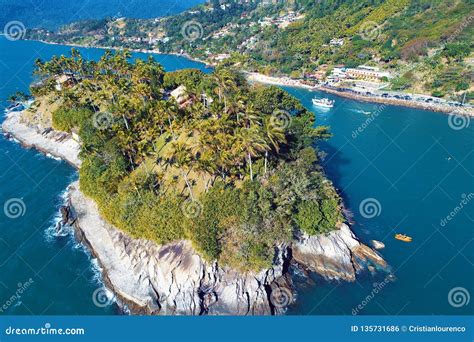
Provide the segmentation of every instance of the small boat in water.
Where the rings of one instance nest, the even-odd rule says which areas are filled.
[[[404,234],[397,233],[396,235],[395,233],[395,239],[405,242],[412,242],[412,237],[408,236]]]
[[[317,98],[313,98],[312,101],[313,105],[326,108],[331,108],[333,107],[335,102],[334,100],[330,100],[327,98],[323,98],[321,99]]]

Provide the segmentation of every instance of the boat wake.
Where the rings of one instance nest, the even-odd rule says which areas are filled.
[[[351,111],[362,114],[367,115],[369,115],[373,113],[370,111],[366,111],[359,109],[351,109]]]

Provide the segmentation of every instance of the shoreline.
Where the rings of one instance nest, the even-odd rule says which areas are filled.
[[[304,84],[297,80],[294,80],[288,77],[278,77],[268,76],[258,73],[245,72],[246,78],[252,82],[293,87],[306,89],[312,91],[320,91],[346,98],[349,98],[358,101],[372,103],[377,103],[419,109],[434,112],[444,113],[449,115],[452,114],[474,117],[474,108],[470,107],[456,107],[440,104],[431,104],[414,100],[408,100],[370,96],[349,92],[341,91],[324,86],[311,86]]]
[[[44,44],[53,45],[72,47],[83,48],[93,48],[107,50],[113,50],[118,51],[123,50],[127,50],[131,52],[150,54],[167,55],[181,57],[185,58],[191,61],[196,62],[203,64],[208,68],[213,67],[213,65],[207,62],[191,56],[187,53],[183,53],[169,52],[170,53],[161,52],[158,50],[154,50],[136,49],[116,47],[98,46],[99,45],[94,46],[90,46],[70,43],[64,43],[50,42],[42,40],[23,39],[26,41],[33,41],[40,42]]]
[[[324,85],[312,86],[305,84],[298,80],[292,79],[287,76],[268,76],[260,73],[245,71],[244,69],[243,73],[248,81],[258,83],[292,87],[306,89],[312,91],[320,91],[362,102],[375,103],[398,106],[448,114],[460,115],[474,117],[474,107],[456,107],[440,104],[431,104],[414,100],[408,100],[377,97],[341,91],[323,86]],[[216,65],[203,60],[193,57],[187,53],[178,53],[174,52],[164,53],[157,50],[131,49],[126,49],[132,52],[136,52],[150,54],[168,55],[186,58],[186,59],[203,64],[207,68],[211,68]],[[42,40],[29,40],[40,42],[45,44],[76,47],[83,48],[94,48],[107,50],[124,50],[124,48],[117,47],[95,46],[89,46],[77,44],[50,42]]]
[[[227,267],[221,267],[215,262],[206,262],[196,252],[189,241],[183,240],[161,245],[142,239],[133,239],[101,218],[97,205],[81,192],[77,181],[68,188],[69,205],[66,209],[71,215],[63,216],[63,223],[73,225],[76,239],[84,244],[101,265],[103,281],[118,298],[118,305],[125,304],[134,314],[187,315],[280,315],[295,301],[295,290],[289,270],[290,264],[318,274],[326,278],[353,282],[358,274],[364,271],[389,273],[389,267],[380,254],[360,241],[345,223],[327,235],[304,236],[288,245],[276,247],[275,261],[271,268],[262,270],[258,273],[241,273]],[[79,169],[78,149],[69,149],[72,138],[57,140],[58,132],[48,130],[46,135],[20,122],[21,112],[11,112],[2,125],[3,132],[18,139],[25,146],[34,148],[40,152],[55,155]],[[284,306],[274,304],[280,300],[278,296],[288,297]],[[74,147],[80,147],[76,141]]]

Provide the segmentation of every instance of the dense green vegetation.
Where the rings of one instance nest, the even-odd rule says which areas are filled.
[[[71,57],[55,57],[47,62],[37,61],[36,74],[40,81],[31,90],[37,101],[47,100],[58,105],[51,118],[54,129],[78,132],[82,143],[80,179],[81,190],[96,201],[103,216],[112,223],[135,237],[165,243],[180,239],[189,239],[202,256],[242,270],[258,270],[271,265],[276,245],[290,242],[299,231],[309,234],[329,233],[342,221],[339,198],[330,182],[326,180],[318,164],[317,153],[313,147],[314,141],[330,137],[326,127],[315,127],[315,117],[294,98],[277,87],[250,86],[239,74],[228,68],[219,68],[207,75],[197,70],[188,70],[166,73],[155,60],[129,62],[129,52],[106,53],[98,62],[86,60],[74,49]],[[182,92],[174,91],[179,85]]]
[[[184,51],[195,57],[207,59],[213,54],[230,52],[232,56],[226,63],[269,74],[286,74],[298,78],[317,69],[321,64],[327,64],[331,67],[340,64],[351,67],[363,64],[375,65],[393,72],[392,89],[413,91],[458,99],[467,91],[472,91],[470,79],[472,72],[472,46],[474,2],[469,0],[330,0],[317,2],[310,0],[289,1],[281,1],[265,5],[261,2],[243,3],[229,1],[225,7],[221,7],[221,2],[213,1],[189,11],[157,21],[149,20],[127,20],[120,22],[105,22],[71,27],[58,34],[51,33],[46,39],[106,46],[123,46],[133,48],[153,48],[165,52],[175,52]],[[277,20],[287,18],[290,13],[296,19],[287,25],[281,26]],[[183,29],[190,24],[196,36],[187,37]],[[331,44],[331,39],[343,39],[343,45]],[[43,37],[39,33],[32,32],[31,37]]]

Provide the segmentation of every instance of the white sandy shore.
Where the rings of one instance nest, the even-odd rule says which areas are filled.
[[[286,77],[273,77],[254,72],[250,73],[245,72],[247,79],[251,82],[284,86],[287,86],[303,88],[311,90],[317,90],[364,102],[378,103],[415,108],[437,112],[447,113],[448,114],[452,113],[457,115],[474,116],[474,108],[470,107],[455,107],[443,104],[429,103],[413,100],[409,100],[390,98],[385,98],[377,96],[369,96],[348,92],[340,91],[336,89],[329,88],[322,86],[310,86],[299,81]]]
[[[311,90],[317,89],[317,87],[304,84],[297,80],[292,79],[288,77],[277,77],[269,76],[254,72],[244,72],[245,76],[250,82],[254,82],[267,84],[287,86],[303,88]]]
[[[66,133],[56,132],[52,130],[41,130],[37,127],[32,127],[21,122],[21,118],[22,112],[10,112],[2,124],[2,130],[6,133],[10,134],[19,141],[24,146],[34,148],[44,153],[48,153],[54,156],[63,159],[79,170],[81,163],[79,157],[80,145],[77,141],[73,139],[71,135]]]

